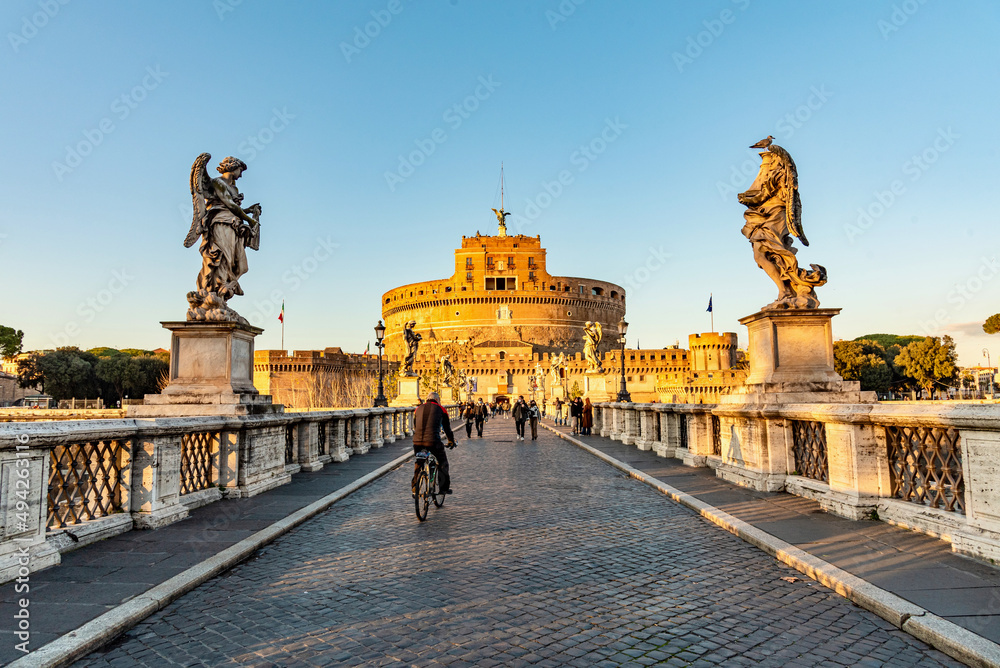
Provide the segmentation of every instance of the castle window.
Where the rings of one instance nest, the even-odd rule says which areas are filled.
[[[452,287],[448,286],[445,288],[445,292],[450,292],[452,291]]]
[[[487,267],[487,268],[492,269],[494,265],[494,259],[492,256],[488,256],[486,261]]]
[[[533,257],[529,257],[528,260],[528,268],[532,268],[536,267],[535,261]]]
[[[466,277],[466,281],[468,282],[472,282],[473,280],[473,273],[471,272],[467,272]],[[463,286],[463,290],[465,289]]]
[[[536,280],[535,274],[534,271],[529,271],[529,280],[533,281]]]
[[[499,352],[499,358],[500,360],[504,360],[506,358],[506,354],[504,351],[500,351],[502,352]]]
[[[617,298],[618,294],[617,291],[612,291],[610,294],[611,298]]]
[[[554,285],[550,285],[549,288],[550,291],[556,291],[556,286]]]
[[[466,269],[470,271],[473,267],[473,260],[471,257],[467,257],[466,260]]]
[[[461,312],[457,311],[455,312],[455,316],[459,316]]]
[[[385,303],[390,303],[390,298],[387,297],[385,300]]]
[[[567,311],[567,316],[572,316],[572,312],[571,311]]]
[[[597,287],[593,287],[592,290],[592,295],[595,296],[603,296],[604,292],[603,288]]]

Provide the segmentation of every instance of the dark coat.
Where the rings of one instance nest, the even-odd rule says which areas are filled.
[[[454,436],[450,426],[450,422],[447,412],[437,403],[433,401],[427,401],[416,408],[414,418],[413,446],[428,447],[435,445],[442,445],[440,434],[441,429],[443,428],[449,442],[454,441]]]
[[[582,411],[582,417],[581,426],[584,428],[593,428],[593,405],[584,404]]]
[[[528,405],[524,402],[515,402],[512,412],[512,417],[517,421],[522,422],[528,420],[529,416]]]

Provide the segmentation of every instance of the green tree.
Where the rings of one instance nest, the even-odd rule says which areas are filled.
[[[124,388],[127,393],[135,398],[141,397],[147,394],[155,394],[159,392],[160,380],[162,376],[168,372],[169,364],[160,358],[149,355],[129,357],[125,370],[125,381]]]
[[[17,370],[19,378],[18,384],[22,388],[32,388],[41,387],[41,391],[45,393],[44,380],[44,376],[41,368],[40,361],[43,354],[36,352],[31,352],[25,357],[17,361]]]
[[[917,385],[931,394],[936,384],[954,385],[958,374],[956,349],[954,341],[948,336],[941,337],[926,337],[919,341],[913,342],[904,347],[894,361],[901,367],[906,375],[914,380]]]
[[[888,392],[893,378],[893,371],[886,359],[886,352],[883,346],[874,341],[866,340],[855,340],[834,342],[835,371],[846,380],[861,381],[861,390],[866,391]]]
[[[578,382],[574,382],[570,390],[570,398],[575,399],[583,395],[583,391],[580,387]]]
[[[984,332],[988,334],[994,334],[1000,332],[1000,313],[991,316],[984,322],[983,327]]]
[[[113,401],[120,401],[124,398],[126,390],[128,371],[132,358],[113,349],[101,349],[111,352],[100,357],[96,365],[95,370],[98,379],[106,385],[106,390],[102,394],[105,400],[109,403]]]
[[[74,347],[65,347],[41,355],[38,364],[42,374],[45,392],[57,400],[73,398],[97,398],[100,393],[100,386],[95,370],[98,360],[97,356]]]
[[[23,331],[0,325],[0,358],[10,359],[21,353],[22,349],[24,333]]]
[[[880,333],[868,334],[855,338],[854,341],[861,341],[863,340],[872,341],[880,345],[887,351],[894,346],[905,347],[911,343],[923,340],[925,337],[918,335],[900,335]]]

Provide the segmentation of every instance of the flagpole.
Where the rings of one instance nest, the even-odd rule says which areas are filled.
[[[714,305],[713,303],[713,307],[711,311],[710,310],[711,316],[711,332],[715,333],[714,324]],[[713,296],[711,292],[710,295],[710,303],[712,302]]]

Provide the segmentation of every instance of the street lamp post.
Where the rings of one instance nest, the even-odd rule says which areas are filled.
[[[623,316],[618,325],[618,330],[620,335],[621,349],[621,386],[617,396],[617,402],[631,402],[631,398],[626,386],[625,367],[625,352],[626,334],[628,325]]]
[[[378,394],[374,401],[374,407],[385,407],[389,405],[384,394],[383,374],[382,361],[382,355],[385,344],[384,341],[385,327],[380,319],[378,323],[375,327],[376,343],[378,350],[378,371],[379,377]]]

